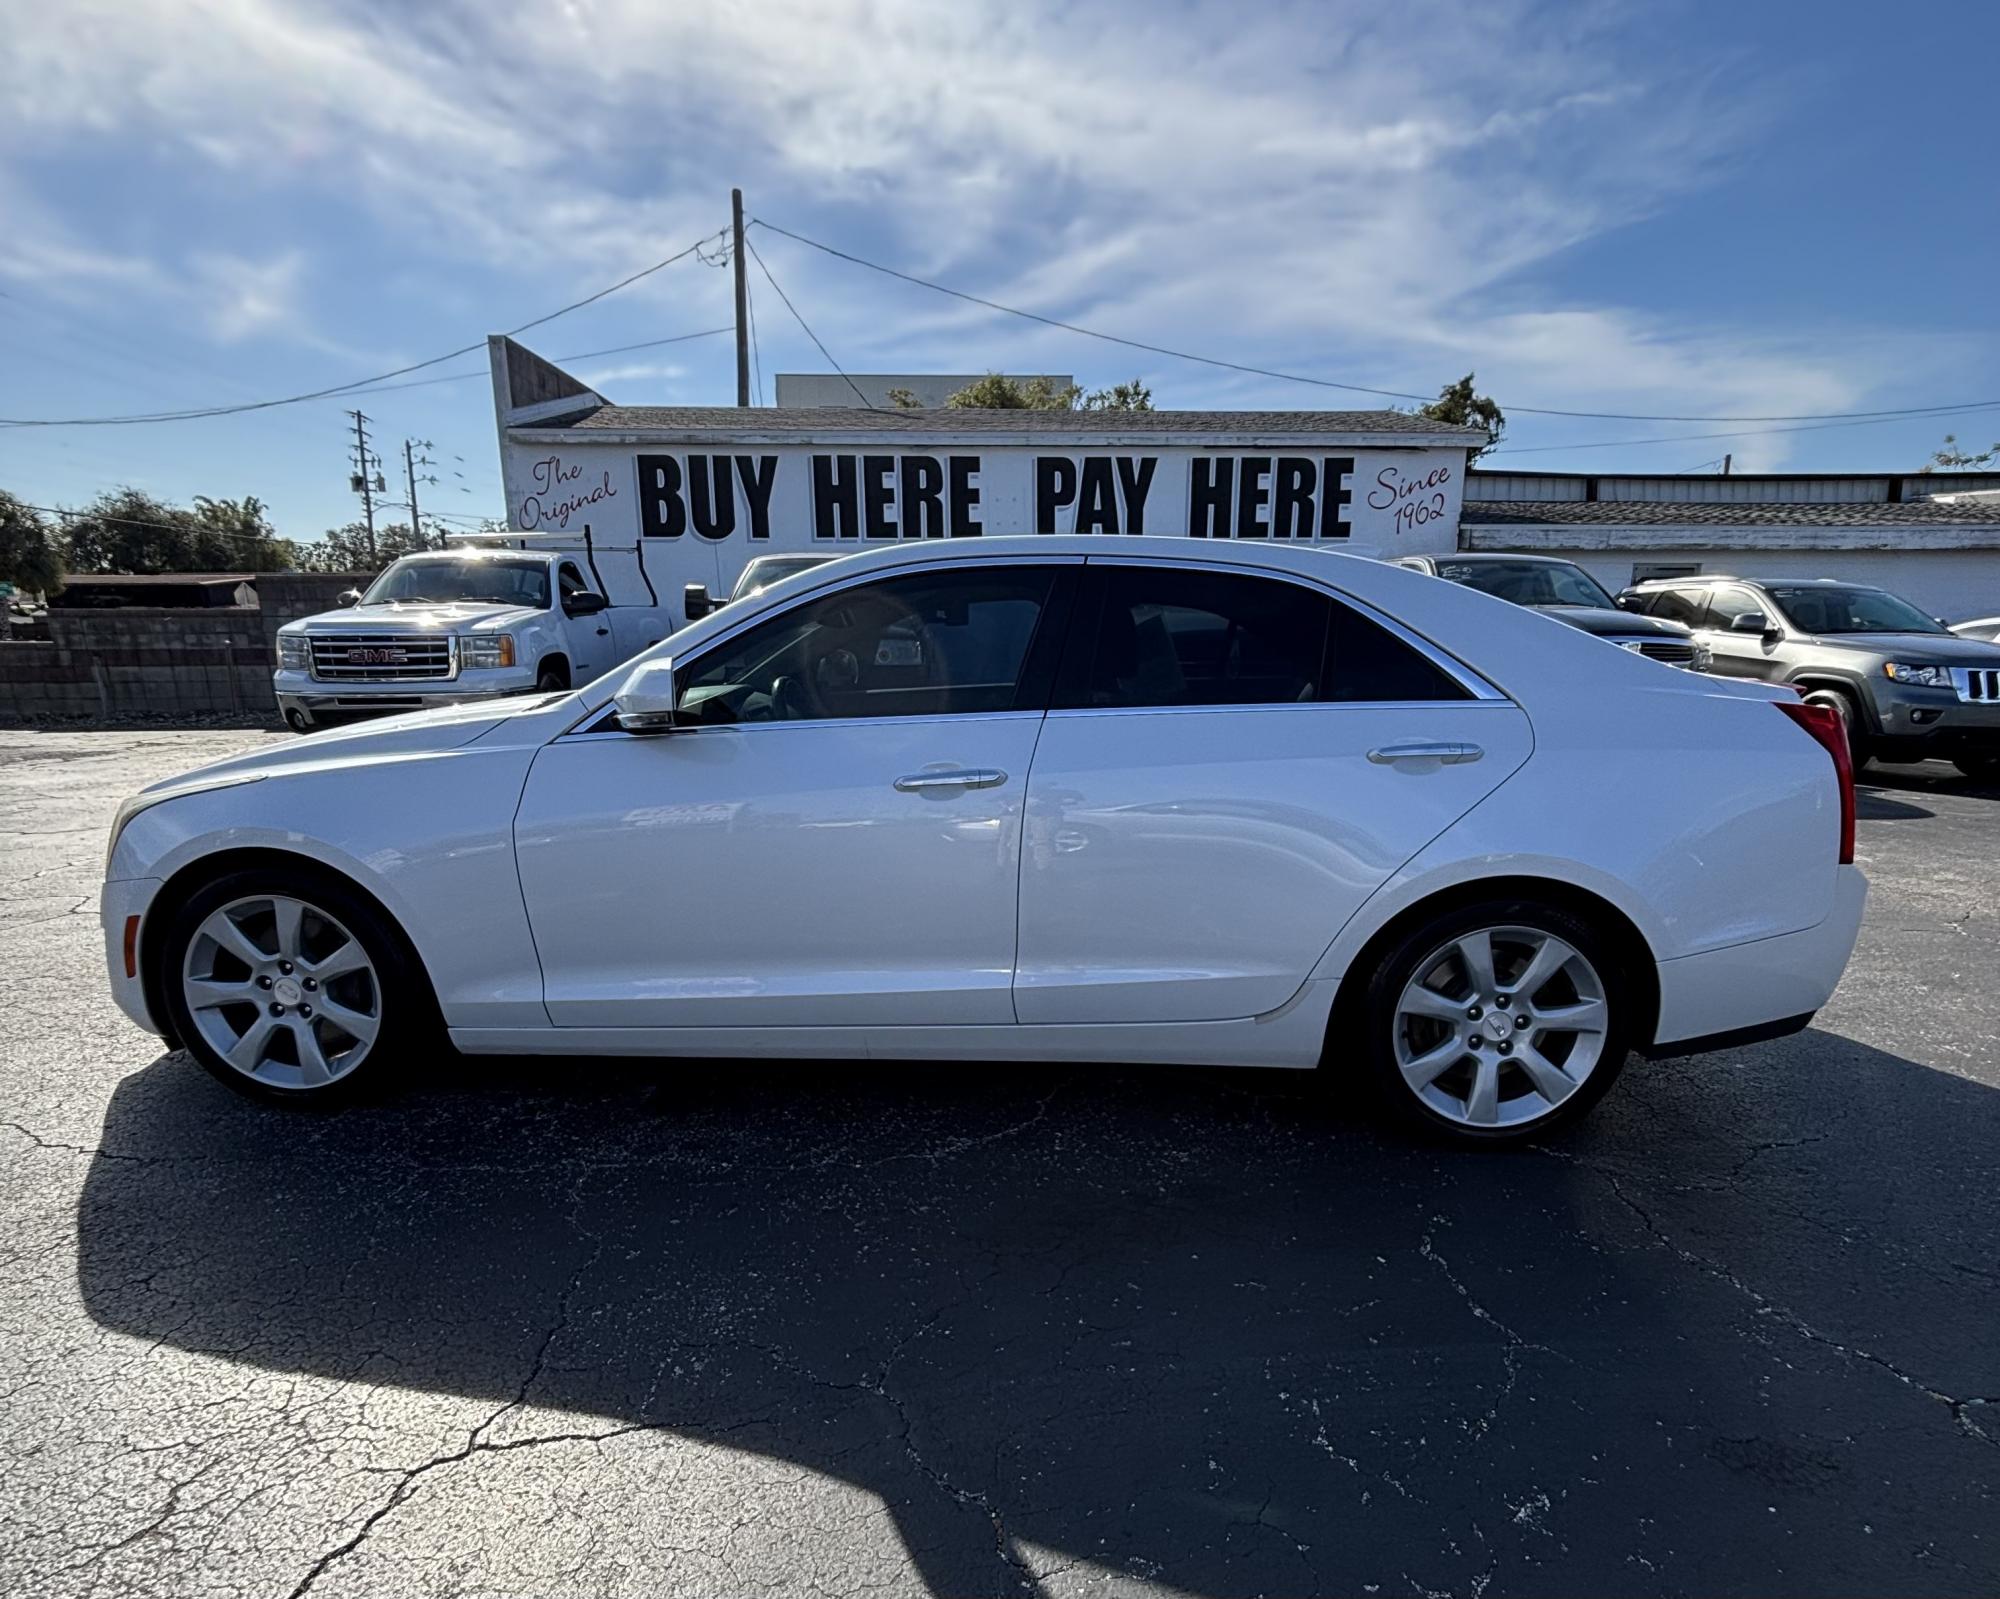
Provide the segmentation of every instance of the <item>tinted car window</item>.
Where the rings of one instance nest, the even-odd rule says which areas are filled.
[[[1775,602],[1800,630],[1817,634],[1891,632],[1942,634],[1949,630],[1908,602],[1883,590],[1826,586],[1777,587],[1770,591]]]
[[[1467,691],[1418,652],[1369,619],[1314,590],[1280,580],[1191,569],[1106,566],[1093,569],[1097,622],[1079,670],[1067,662],[1060,704],[1106,708],[1275,704],[1330,701],[1461,699]]]
[[[1658,591],[1645,597],[1643,607],[1645,614],[1681,622],[1690,626],[1696,626],[1702,611],[1706,591],[1670,589]]]
[[[1607,609],[1616,608],[1609,594],[1583,570],[1566,563],[1550,561],[1453,561],[1440,559],[1436,565],[1436,575],[1523,606],[1564,605]]]
[[[1728,630],[1737,617],[1746,615],[1765,616],[1768,610],[1757,597],[1742,589],[1730,587],[1718,587],[1711,590],[1705,626],[1712,629]]]
[[[1031,648],[1050,609],[1059,568],[1009,567],[912,574],[815,596],[746,631],[693,662],[679,677],[678,716],[692,724],[993,712],[1017,708],[1017,698],[1031,699],[1038,709],[1045,694],[1025,687]]]

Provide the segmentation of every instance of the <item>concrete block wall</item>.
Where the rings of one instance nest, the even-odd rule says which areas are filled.
[[[15,721],[57,717],[95,717],[107,720],[221,716],[256,724],[276,717],[270,683],[271,655],[258,607],[199,610],[138,608],[51,613],[49,642],[0,644],[0,717]]]
[[[257,581],[268,656],[274,657],[277,632],[283,625],[301,618],[337,608],[338,595],[349,589],[365,589],[371,578],[366,574],[315,574],[290,573],[260,575]]]

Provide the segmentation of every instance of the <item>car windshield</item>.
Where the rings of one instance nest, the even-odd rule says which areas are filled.
[[[1523,606],[1567,605],[1606,609],[1617,608],[1610,595],[1581,569],[1563,562],[1439,561],[1436,566],[1436,575]]]
[[[783,580],[823,563],[830,557],[805,555],[762,557],[753,560],[743,571],[731,595],[731,599],[741,599],[760,592]]]
[[[1773,586],[1766,591],[1795,628],[1810,634],[1903,633],[1943,634],[1949,630],[1908,602],[1883,590],[1816,585],[1793,587]]]
[[[546,563],[531,561],[499,561],[488,559],[435,560],[399,561],[384,571],[367,590],[361,604],[381,604],[467,601],[547,609],[549,604],[549,581]]]

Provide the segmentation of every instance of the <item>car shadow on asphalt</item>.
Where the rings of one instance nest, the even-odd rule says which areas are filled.
[[[1933,1591],[1986,1560],[2000,1415],[1955,1402],[2000,1393],[1992,1333],[2000,1093],[1823,1032],[1679,1064],[1636,1063],[1592,1120],[1546,1151],[1450,1151],[1408,1141],[1297,1074],[1009,1067],[455,1061],[394,1098],[334,1115],[295,1115],[242,1100],[172,1054],[120,1083],[78,1207],[80,1289],[92,1318],[117,1334],[265,1369],[472,1397],[491,1405],[486,1427],[439,1452],[646,1428],[784,1460],[878,1495],[933,1593],[1016,1593],[1042,1570],[1075,1562],[1201,1594],[1356,1590],[1372,1583],[1602,1592]]]

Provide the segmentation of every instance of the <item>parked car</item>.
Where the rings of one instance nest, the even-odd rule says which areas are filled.
[[[705,584],[691,583],[684,587],[684,613],[688,621],[697,620],[726,604],[732,604],[761,592],[786,578],[797,575],[836,557],[830,554],[778,554],[755,557],[746,564],[726,599],[715,602]]]
[[[668,635],[672,625],[650,584],[633,575],[632,553],[590,550],[583,542],[540,538],[503,548],[469,547],[403,556],[339,608],[284,625],[277,634],[274,685],[281,716],[300,733],[358,719],[526,693],[559,691],[594,678]],[[600,558],[626,578],[616,605],[594,579]]]
[[[1547,615],[1618,646],[1668,664],[1699,670],[1706,666],[1687,626],[1663,619],[1638,616],[1620,609],[1613,597],[1581,567],[1560,558],[1506,553],[1469,552],[1451,555],[1399,557],[1395,564],[1452,581]]]
[[[1881,588],[1826,579],[1745,579],[1720,575],[1650,581],[1626,589],[1619,601],[1636,612],[1686,623],[1709,653],[1711,672],[1794,686],[1808,703],[1826,706],[1845,724],[1856,768],[1872,757],[1895,761],[1947,758],[1967,775],[1985,780],[2000,776],[2000,645],[1958,635],[1911,603]]]
[[[1990,642],[2000,642],[2000,617],[1984,617],[1952,624],[1950,630],[1957,636]]]
[[[281,1100],[318,1101],[409,1069],[440,1024],[459,1047],[482,1053],[1043,1060],[1317,1067],[1342,1095],[1372,1084],[1406,1117],[1462,1141],[1527,1138],[1578,1116],[1608,1089],[1630,1051],[1683,1053],[1801,1029],[1833,990],[1856,936],[1866,886],[1853,863],[1854,794],[1836,719],[1780,688],[1669,672],[1476,593],[1379,562],[1283,545],[1057,536],[914,543],[840,560],[703,619],[623,672],[563,696],[438,710],[243,755],[144,790],[117,815],[101,904],[112,988],[127,1016],[181,1044],[224,1082]]]

